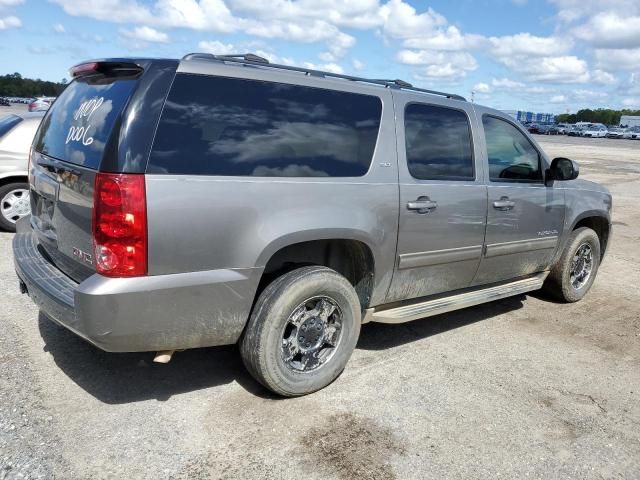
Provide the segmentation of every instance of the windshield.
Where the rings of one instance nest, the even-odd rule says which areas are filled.
[[[61,160],[95,169],[99,168],[105,146],[109,139],[119,116],[126,104],[137,82],[135,79],[117,79],[93,76],[76,80],[67,87],[50,109],[44,119],[34,144],[36,151]]]

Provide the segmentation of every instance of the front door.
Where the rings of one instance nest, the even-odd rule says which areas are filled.
[[[482,252],[487,208],[487,197],[479,155],[474,144],[472,132],[476,129],[475,117],[471,106],[461,103],[454,108],[439,99],[425,101],[425,95],[408,96],[404,91],[401,97],[395,97],[398,120],[398,147],[400,202],[400,212],[396,267],[387,298],[388,302],[432,295],[469,287],[478,268]]]
[[[544,184],[544,158],[525,133],[509,120],[486,114],[482,118],[486,144],[488,199],[488,209],[485,250],[481,264],[473,284],[480,285],[512,279],[538,272],[548,268],[557,247],[564,220],[564,196],[563,191]]]

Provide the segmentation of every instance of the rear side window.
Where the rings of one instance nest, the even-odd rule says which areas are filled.
[[[8,115],[0,118],[0,137],[4,136],[5,134],[15,126],[22,121],[22,118],[16,115]]]
[[[121,113],[133,91],[138,80],[130,79],[98,77],[93,76],[76,80],[69,85],[51,107],[44,118],[35,143],[35,149],[39,152],[61,160],[94,169],[98,169],[107,143]]]
[[[540,157],[537,151],[523,133],[510,123],[492,116],[483,115],[483,123],[486,140],[490,176],[490,180],[494,182],[542,182],[542,172],[540,166]]]
[[[471,131],[467,115],[462,111],[433,105],[411,104],[406,107],[405,114],[405,134],[407,163],[410,174],[416,179],[425,180],[474,180],[474,175]]]
[[[336,177],[362,176],[370,169],[380,123],[382,105],[378,97],[270,82],[186,74],[178,74],[166,102],[156,136],[147,171],[153,173],[217,175],[222,176]]]

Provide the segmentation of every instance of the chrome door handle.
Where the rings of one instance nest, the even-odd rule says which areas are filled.
[[[502,196],[499,201],[494,201],[493,203],[493,207],[498,210],[505,211],[507,211],[513,209],[515,205],[515,202],[509,200],[509,197],[505,196]]]
[[[423,214],[429,213],[433,210],[437,208],[437,202],[433,201],[432,202],[428,196],[420,196],[417,200],[408,202],[406,207],[410,210],[414,210],[418,212],[416,213]]]

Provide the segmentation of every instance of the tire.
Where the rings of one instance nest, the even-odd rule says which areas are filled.
[[[30,206],[28,198],[29,187],[27,182],[15,182],[0,186],[0,228],[7,231],[14,232],[17,230],[14,222],[30,213]],[[26,203],[22,203],[25,201],[22,197],[26,194]]]
[[[573,231],[559,260],[552,268],[544,287],[545,291],[559,300],[569,303],[577,302],[583,298],[590,289],[596,277],[600,262],[600,242],[596,232],[589,228],[583,227]],[[572,278],[572,270],[576,255],[580,252],[584,253],[584,245],[591,251],[591,267],[588,276],[582,281],[578,281],[581,275]],[[590,263],[584,262],[577,267]]]
[[[297,269],[281,276],[267,286],[259,296],[240,342],[240,351],[244,364],[253,377],[264,386],[279,395],[290,397],[305,395],[323,388],[333,382],[344,369],[356,345],[359,336],[361,321],[361,306],[355,290],[345,278],[333,270],[320,266],[311,266]],[[319,344],[323,345],[315,354],[310,352]],[[324,344],[324,337],[331,338]]]

